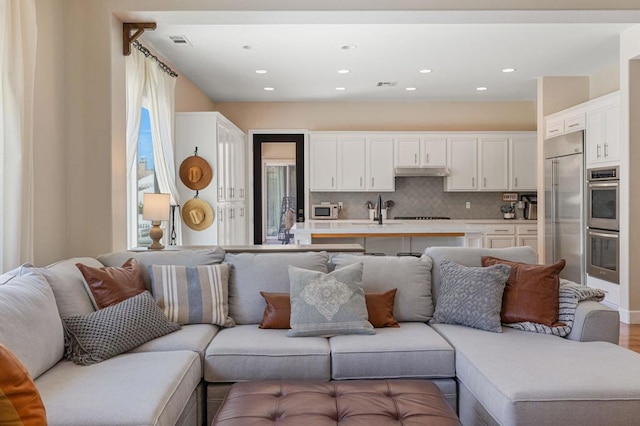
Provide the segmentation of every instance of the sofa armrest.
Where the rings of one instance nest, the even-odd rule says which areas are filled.
[[[598,302],[592,301],[583,301],[578,304],[575,314],[574,325],[567,339],[586,342],[591,341],[604,341],[618,344],[619,340],[619,331],[620,323],[619,313]]]

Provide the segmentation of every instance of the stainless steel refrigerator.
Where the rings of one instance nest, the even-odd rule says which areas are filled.
[[[566,265],[560,276],[579,283],[585,283],[584,234],[584,184],[585,180],[583,151],[584,141],[583,131],[544,140],[545,175],[545,264],[551,264],[561,259],[565,259]]]

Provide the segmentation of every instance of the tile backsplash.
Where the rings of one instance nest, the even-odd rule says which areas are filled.
[[[388,219],[397,216],[445,216],[454,219],[499,219],[503,217],[499,207],[509,203],[501,200],[501,192],[444,192],[444,177],[397,177],[396,181],[395,192],[380,192],[383,201],[393,200],[395,204],[388,212]],[[340,219],[363,219],[368,218],[367,201],[371,201],[374,205],[377,197],[377,192],[310,192],[310,204],[316,204],[324,201],[335,202],[343,202],[344,207],[340,214]],[[465,209],[466,202],[470,202],[471,208]]]

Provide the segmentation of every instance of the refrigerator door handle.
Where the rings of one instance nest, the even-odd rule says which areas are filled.
[[[558,261],[557,256],[558,250],[557,246],[558,242],[558,238],[556,238],[557,229],[558,213],[557,208],[558,210],[558,160],[553,159],[552,164],[552,174],[551,178],[552,182],[551,199],[551,220],[552,232],[554,236],[553,240],[552,249],[553,262]]]

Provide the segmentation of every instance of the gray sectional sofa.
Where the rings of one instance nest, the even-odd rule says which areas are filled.
[[[504,328],[501,334],[456,325],[427,323],[434,311],[441,282],[439,264],[445,258],[469,266],[480,266],[482,255],[535,264],[537,255],[529,248],[487,249],[432,247],[421,259],[360,256],[319,252],[285,253],[226,253],[220,249],[149,252],[118,252],[92,258],[68,259],[45,268],[24,268],[4,276],[0,289],[0,340],[23,360],[43,397],[50,425],[209,425],[231,384],[240,381],[297,379],[312,380],[337,380],[391,378],[427,379],[436,382],[465,425],[579,425],[590,424],[629,425],[640,420],[640,355],[618,346],[619,314],[594,301],[579,303],[572,332],[565,338]],[[63,359],[63,331],[60,318],[94,311],[76,262],[92,266],[120,266],[132,256],[144,266],[155,264],[203,265],[227,262],[230,266],[228,304],[236,327],[224,328],[208,324],[192,324],[95,365],[80,366]],[[259,291],[278,293],[289,292],[288,265],[325,272],[358,261],[362,261],[364,293],[398,288],[393,314],[400,323],[400,328],[378,328],[375,335],[345,335],[330,337],[287,337],[287,330],[258,328],[265,305]],[[144,278],[149,285],[149,275],[145,267]]]

